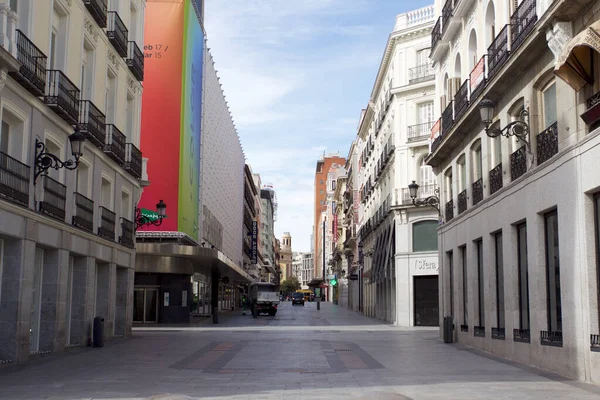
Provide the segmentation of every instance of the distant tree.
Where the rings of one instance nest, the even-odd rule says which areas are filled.
[[[280,286],[280,289],[282,293],[291,293],[296,291],[300,289],[301,285],[297,277],[296,276],[292,276],[282,282]]]

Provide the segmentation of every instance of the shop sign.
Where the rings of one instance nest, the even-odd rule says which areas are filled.
[[[435,275],[439,273],[438,264],[438,257],[427,257],[425,258],[416,258],[411,260],[411,271],[412,275]]]
[[[252,221],[251,243],[251,262],[252,264],[256,264],[258,260],[258,223],[256,220]]]

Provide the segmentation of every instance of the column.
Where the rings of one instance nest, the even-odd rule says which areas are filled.
[[[120,267],[116,267],[116,274],[114,306],[115,307],[114,330],[114,336],[124,337],[126,333],[126,325],[127,303],[129,284],[129,272],[130,268]]]
[[[87,346],[87,326],[86,305],[88,290],[88,257],[74,257],[73,262],[73,275],[72,279],[70,331],[69,336],[67,339],[70,345],[78,345]]]
[[[117,267],[115,263],[110,263],[108,266],[108,285],[107,308],[107,315],[105,318],[104,332],[105,338],[110,338],[114,336],[116,312],[116,303],[117,281]]]
[[[131,337],[132,335],[133,313],[134,301],[133,295],[134,296],[135,270],[135,263],[132,263],[132,267],[127,269],[127,276],[128,274],[127,283],[126,310],[125,327],[125,337]]]

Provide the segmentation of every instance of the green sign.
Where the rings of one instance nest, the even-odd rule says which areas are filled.
[[[144,220],[149,222],[156,221],[160,219],[158,213],[154,211],[142,208],[141,209],[141,216]],[[164,218],[168,217],[165,214]]]
[[[336,279],[332,279],[330,282],[330,283],[332,286],[336,286],[337,285],[337,281]]]

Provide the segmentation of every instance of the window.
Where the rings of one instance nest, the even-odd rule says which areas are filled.
[[[558,332],[562,331],[562,316],[561,299],[560,276],[558,221],[557,211],[555,210],[544,215],[546,258],[547,297],[548,323],[548,332]]]
[[[322,185],[324,184],[324,180],[321,179],[320,182],[321,186]]]
[[[320,194],[324,194],[324,190],[322,188],[320,191]]]
[[[93,95],[94,73],[93,75],[94,65],[94,51],[92,46],[84,38],[84,45],[82,57],[81,80],[81,84],[80,86],[82,99],[87,100],[91,100]]]
[[[449,251],[445,254],[447,254],[448,269],[449,273],[450,299],[450,316],[454,322],[454,305],[453,307],[454,299],[454,282],[453,259],[453,251]]]
[[[467,184],[467,179],[466,158],[464,154],[458,159],[457,163],[459,171],[459,180],[458,191],[459,193],[465,190],[466,190]]]
[[[101,206],[109,210],[112,210],[112,182],[107,179],[103,177],[102,179],[101,192],[101,202],[102,200]]]
[[[468,296],[467,289],[468,285],[467,266],[466,250],[466,246],[461,246],[460,248],[462,267],[462,287],[463,309],[463,324],[468,326]]]
[[[479,319],[478,326],[483,327],[485,326],[485,302],[484,298],[485,294],[484,277],[483,249],[483,243],[481,239],[475,242],[477,261],[477,274],[478,278],[477,282],[478,288],[478,317]]]
[[[497,328],[504,328],[505,319],[504,302],[504,287],[503,264],[503,256],[502,233],[497,233],[494,235],[495,257],[496,288],[496,300],[497,322]]]
[[[48,67],[51,71],[55,68],[56,54],[56,44],[57,40],[58,32],[53,28],[51,35],[50,44],[50,49],[48,59]]]
[[[437,251],[438,247],[437,236],[437,232],[438,222],[433,220],[424,221],[413,223],[413,233],[412,237],[413,243],[413,252],[433,251]]]
[[[498,136],[492,139],[491,138],[492,143],[493,153],[492,167],[495,167],[502,163],[502,142],[501,140],[502,136]]]
[[[333,192],[336,188],[337,182],[336,180],[332,180],[331,183],[331,189]]]
[[[129,33],[129,41],[137,41],[138,38],[137,33],[138,35],[137,29],[138,31],[138,13],[136,8],[135,7],[133,2],[131,2],[130,5],[129,23],[128,27]]]
[[[65,10],[62,9],[58,3],[54,2],[55,7],[53,11],[52,30],[51,34],[49,58],[48,60],[50,69],[64,70],[67,53],[67,43],[68,15]]]
[[[50,153],[60,159],[64,159],[62,152],[62,147],[53,141],[46,138],[45,142],[46,152]],[[51,167],[48,171],[48,176],[56,181],[60,181],[60,170],[55,169]]]
[[[597,299],[599,305],[600,303],[600,192],[594,196],[595,231],[596,249],[597,279],[596,283]],[[599,313],[598,320],[598,324],[600,328],[600,305],[598,308]]]
[[[0,133],[0,152],[7,154],[9,154],[9,143],[10,127],[8,123],[3,120],[1,124]]]
[[[434,120],[433,113],[433,102],[429,102],[425,103],[419,104],[418,109],[418,124],[425,124],[433,121]]]
[[[127,95],[126,112],[126,132],[125,134],[129,142],[133,142],[134,127],[135,103],[135,99]]]
[[[107,75],[107,80],[105,102],[105,109],[106,123],[115,123],[115,114],[117,87],[117,81],[116,77],[109,71]]]
[[[556,86],[554,82],[553,82],[543,90],[543,109],[544,125],[544,129],[548,128],[552,124],[557,121],[557,115],[556,92]]]
[[[518,281],[519,295],[519,328],[522,330],[529,330],[529,324],[530,320],[529,311],[529,301],[528,278],[527,246],[527,228],[525,223],[524,223],[517,226],[518,254],[518,272],[519,277]]]
[[[425,161],[425,157],[423,157],[420,167],[420,185],[422,186],[421,191],[426,190],[427,187],[434,187],[436,179],[431,166],[427,165]]]
[[[482,178],[482,156],[481,141],[478,141],[472,148],[472,166],[473,182],[475,182]]]
[[[445,192],[446,202],[452,201],[453,197],[453,190],[452,183],[453,177],[451,168],[450,168],[446,171],[445,176]]]
[[[126,191],[122,191],[121,196],[121,217],[130,221],[131,221],[131,198],[130,194]]]
[[[90,179],[90,170],[89,165],[81,161],[79,165],[75,171],[76,175],[76,192],[80,194],[89,198],[91,197],[89,193]]]

